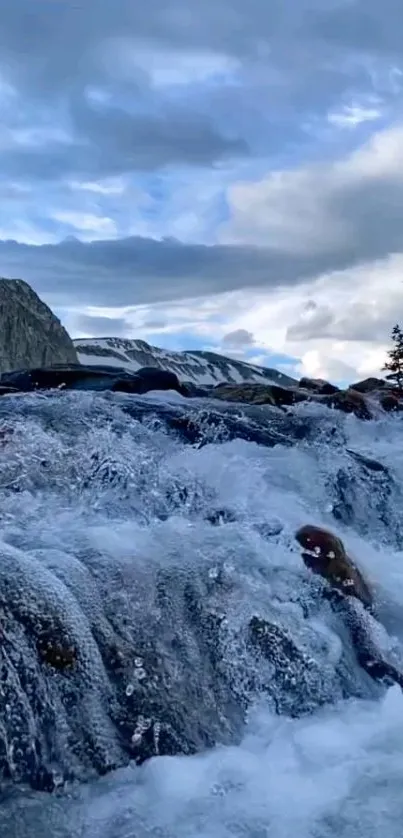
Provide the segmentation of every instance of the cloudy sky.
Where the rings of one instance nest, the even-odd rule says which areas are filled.
[[[281,368],[289,372],[349,380],[379,371],[394,321],[403,319],[403,33],[401,0],[146,0],[14,0],[4,6],[0,19],[0,275],[25,278],[58,314],[73,336],[117,335],[139,337],[169,348],[205,347]]]

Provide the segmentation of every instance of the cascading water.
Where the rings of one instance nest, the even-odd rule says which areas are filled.
[[[375,647],[403,670],[403,568],[401,418],[393,417],[366,423],[315,405],[305,405],[285,415],[269,408],[236,408],[171,395],[134,397],[121,394],[57,393],[2,398],[0,407],[0,778],[3,795],[0,837],[101,838],[233,838],[400,837],[403,808],[403,698],[399,687],[379,684],[361,668],[343,618],[322,596],[327,584],[304,567],[294,532],[306,522],[326,527],[338,534],[369,580],[375,599],[375,616],[357,612]],[[251,633],[258,620],[272,627],[279,644],[273,657],[260,655]]]

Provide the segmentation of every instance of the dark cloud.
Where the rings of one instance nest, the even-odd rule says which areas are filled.
[[[110,107],[97,110],[82,101],[75,111],[75,142],[50,139],[40,145],[24,148],[18,146],[0,153],[0,173],[9,177],[49,181],[65,178],[81,178],[86,179],[103,177],[141,170],[150,170],[163,167],[169,164],[185,164],[197,166],[209,166],[215,161],[232,156],[245,156],[248,151],[246,142],[239,138],[225,137],[214,127],[208,117],[174,106],[162,106],[159,115],[131,114],[122,108]]]
[[[184,244],[174,239],[159,241],[136,237],[115,240],[84,243],[71,240],[55,245],[32,246],[10,241],[0,242],[0,273],[5,276],[20,277],[31,283],[38,292],[54,300],[53,304],[66,305],[73,300],[81,305],[104,306],[125,306],[170,301],[250,288],[276,288],[283,285],[291,285],[325,271],[331,266],[343,268],[357,260],[359,255],[354,248],[320,254],[302,256],[252,246]]]
[[[238,329],[224,335],[222,342],[223,347],[234,348],[244,348],[253,346],[255,344],[255,340],[253,335],[250,331],[243,329]]]
[[[221,160],[246,154],[250,145],[261,155],[279,148],[279,131],[289,131],[297,113],[327,108],[343,94],[365,84],[372,92],[371,57],[400,56],[403,38],[398,0],[358,0],[354,3],[303,0],[211,0],[149,0],[145,5],[128,0],[85,0],[15,0],[3,10],[0,23],[0,79],[15,89],[13,93],[2,87],[2,124],[11,130],[10,141],[2,144],[0,175],[49,180],[77,176],[85,177],[154,169],[176,163],[207,166]],[[153,85],[153,62],[140,57],[143,48],[160,53],[172,51],[171,66],[180,66],[180,55],[185,55],[191,67],[191,51],[202,51],[206,62],[220,54],[240,62],[241,83],[227,84],[216,69],[208,92],[195,82],[189,91],[170,93]],[[14,133],[35,126],[45,132],[41,142],[23,140]],[[56,125],[65,131],[66,139],[45,137],[46,129]]]
[[[153,331],[151,330],[160,330],[167,326],[167,322],[161,319],[156,319],[152,318],[147,320],[145,320],[143,324],[143,328],[146,329]]]
[[[159,241],[137,237],[116,240],[82,243],[74,240],[64,241],[57,245],[30,246],[10,241],[0,243],[0,274],[11,276],[21,276],[32,284],[38,292],[56,299],[65,304],[73,299],[82,305],[115,306],[152,303],[177,300],[187,297],[195,297],[243,287],[248,281],[258,285],[265,281],[267,274],[267,256],[252,248],[242,248],[221,246],[185,245],[174,239]]]
[[[81,314],[75,317],[75,328],[77,333],[93,336],[104,337],[114,336],[118,337],[126,335],[129,327],[127,321],[123,318],[118,318],[98,316],[94,316]]]
[[[59,86],[73,87],[77,78],[98,77],[113,52],[103,49],[106,39],[112,47],[115,40],[132,38],[176,49],[191,48],[212,49],[238,56],[261,55],[265,45],[272,52],[288,52],[293,48],[297,55],[323,43],[347,46],[362,52],[401,49],[403,38],[401,27],[397,26],[401,13],[400,0],[358,0],[354,2],[314,0],[272,0],[250,0],[247,4],[242,0],[186,0],[150,0],[144,5],[127,0],[86,0],[85,4],[70,0],[36,0],[34,5],[28,0],[15,0],[2,15],[0,30],[1,53],[13,79],[29,88],[40,88],[48,91]],[[119,52],[114,62],[118,63]]]
[[[32,240],[58,239],[72,228],[100,235],[124,234],[132,230],[160,234],[157,211],[170,202],[160,183],[138,187],[155,199],[153,206],[137,206],[133,177],[124,195],[81,195],[66,182],[95,179],[135,172],[179,171],[182,166],[212,167],[221,172],[232,158],[300,153],[309,120],[360,92],[390,96],[403,47],[403,28],[399,25],[401,10],[397,0],[248,0],[150,0],[145,4],[122,0],[16,0],[5,7],[0,18],[0,105],[2,113],[2,142],[0,152],[0,227],[6,235]],[[10,241],[0,242],[0,270],[5,275],[22,276],[47,298],[72,303],[113,306],[170,301],[241,289],[290,286],[325,272],[345,268],[401,251],[403,222],[402,164],[371,170],[366,163],[357,175],[352,162],[347,172],[328,165],[330,173],[307,165],[300,178],[296,162],[296,180],[277,179],[267,206],[258,200],[245,237],[233,222],[238,210],[229,202],[223,210],[236,232],[231,241],[244,241],[244,246],[218,244],[211,246],[135,237],[84,244],[75,240],[35,247]],[[181,207],[177,230],[193,230],[191,218],[203,215],[195,186],[194,205]],[[293,325],[299,334],[332,327],[323,321],[323,312],[313,312],[313,319]],[[186,84],[170,85],[164,75],[166,66],[179,76],[184,60]],[[207,84],[191,74],[199,61],[206,68]],[[397,145],[381,152],[393,160]],[[240,204],[247,215],[254,202]],[[112,225],[101,228],[102,216]],[[159,61],[159,83],[154,76]],[[8,217],[19,221],[11,228]]]

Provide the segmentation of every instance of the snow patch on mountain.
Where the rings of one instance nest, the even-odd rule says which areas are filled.
[[[215,353],[198,350],[176,352],[159,348],[140,340],[107,337],[78,339],[73,340],[79,361],[83,365],[104,365],[120,367],[135,372],[142,367],[156,367],[174,372],[181,382],[191,382],[198,385],[213,386],[225,382],[237,383],[252,382],[279,384],[286,387],[297,384],[296,380],[274,369],[256,366],[243,361],[228,358]]]

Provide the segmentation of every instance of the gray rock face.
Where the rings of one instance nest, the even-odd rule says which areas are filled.
[[[72,341],[59,320],[26,282],[16,279],[0,279],[0,375],[5,372],[25,368],[40,367],[60,363],[77,363],[77,355]]]

